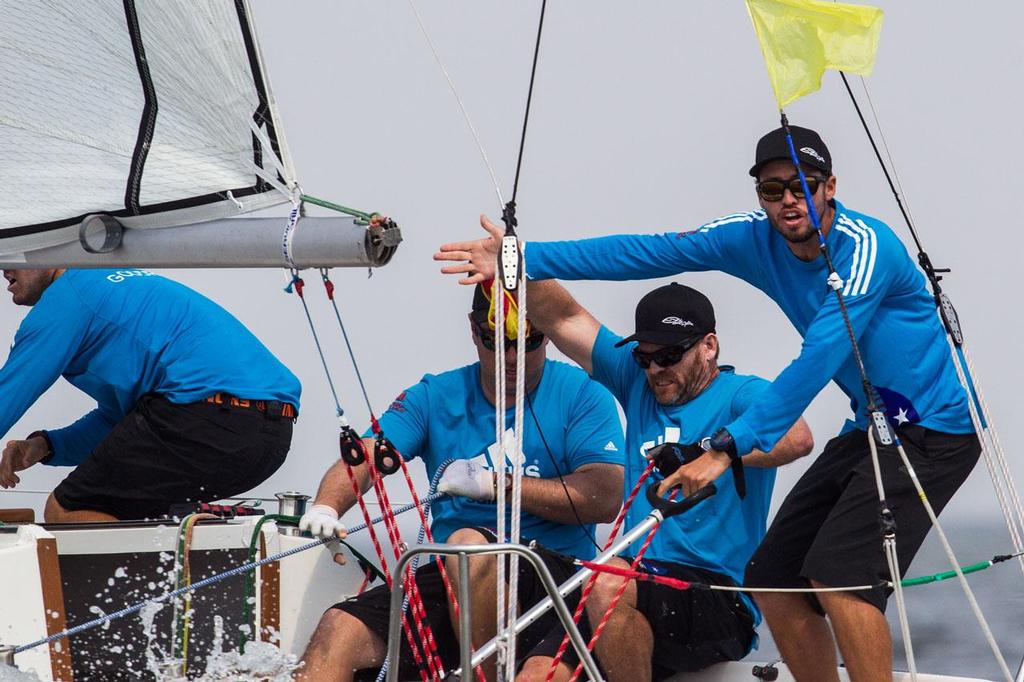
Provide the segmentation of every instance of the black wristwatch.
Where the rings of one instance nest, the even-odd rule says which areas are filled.
[[[730,459],[730,464],[733,474],[736,491],[739,498],[744,499],[746,494],[746,490],[742,459],[738,453],[734,439],[727,429],[723,427],[715,432],[712,436],[703,440],[701,444],[707,450],[713,450],[726,453]]]
[[[54,456],[54,450],[47,431],[43,430],[38,430],[31,433],[27,436],[26,440],[36,437],[40,437],[44,439],[47,449],[47,454],[38,462],[46,465]]]

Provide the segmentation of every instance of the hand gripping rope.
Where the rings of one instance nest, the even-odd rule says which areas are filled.
[[[828,270],[828,285],[834,291],[851,346],[852,354],[860,374],[871,422],[868,433],[880,503],[879,510],[879,522],[883,537],[883,545],[894,589],[909,670],[912,680],[917,680],[916,666],[900,581],[900,569],[896,552],[896,528],[895,521],[887,504],[877,456],[876,434],[881,444],[895,447],[937,534],[954,571],[958,573],[962,587],[990,647],[1008,682],[1013,682],[1012,675],[970,588],[962,574],[958,561],[897,434],[890,428],[881,404],[868,377],[855,332],[851,323],[842,292],[842,281],[833,264],[821,226],[819,217],[798,158],[786,115],[780,110],[781,126],[785,133],[790,156],[800,180],[812,225],[818,237],[820,249]]]

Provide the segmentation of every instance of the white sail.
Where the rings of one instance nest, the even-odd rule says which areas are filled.
[[[50,0],[46,2],[0,2],[0,169],[0,255],[17,254],[79,240],[79,225],[88,214],[107,213],[129,228],[152,228],[217,219],[288,201],[296,182],[254,35],[247,3],[233,0]]]

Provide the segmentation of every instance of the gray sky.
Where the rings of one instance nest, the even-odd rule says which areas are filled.
[[[253,4],[267,65],[300,181],[307,193],[392,215],[402,224],[405,241],[392,263],[368,279],[365,271],[335,271],[343,311],[376,411],[424,373],[442,371],[474,360],[464,316],[471,292],[440,276],[429,256],[441,242],[477,236],[479,212],[500,213],[490,180],[406,1],[284,3],[256,0]],[[520,233],[526,239],[561,239],[628,231],[687,230],[719,215],[757,207],[747,170],[757,138],[778,122],[761,55],[743,3],[717,0],[628,3],[565,0],[549,4],[519,195]],[[876,70],[867,83],[925,244],[937,265],[955,268],[944,284],[959,308],[982,384],[1011,459],[1024,430],[1016,415],[1022,373],[1014,271],[1018,261],[1016,191],[1022,172],[1019,79],[1024,46],[1019,37],[1024,5],[1005,0],[968,13],[953,4],[903,0],[879,3],[887,12]],[[539,2],[422,1],[419,9],[487,148],[506,198],[511,191]],[[287,465],[257,492],[297,489],[312,493],[321,474],[337,457],[335,412],[297,300],[281,292],[287,276],[279,271],[179,271],[170,274],[217,300],[253,329],[303,380],[302,414]],[[839,181],[838,197],[851,208],[884,218],[907,243],[911,241],[836,73],[827,73],[822,90],[789,107],[790,122],[819,129],[831,148]],[[799,352],[799,338],[772,302],[750,286],[719,274],[678,277],[705,291],[716,304],[724,360],[744,372],[773,377]],[[311,274],[309,296],[348,415],[361,429],[368,419],[316,273]],[[611,328],[627,331],[638,296],[663,282],[571,284],[571,291]],[[61,381],[13,428],[11,436],[68,423],[91,407],[89,399]],[[991,521],[999,514],[982,465],[946,514]],[[819,447],[840,428],[850,409],[837,389],[829,388],[806,413]],[[66,472],[40,466],[23,474],[23,489],[51,489]],[[6,302],[0,339],[11,339],[25,311]],[[780,473],[777,503],[806,466],[798,462]],[[42,502],[42,496],[2,494],[4,506]]]

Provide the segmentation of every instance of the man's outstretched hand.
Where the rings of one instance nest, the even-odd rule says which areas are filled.
[[[474,285],[495,277],[495,265],[505,231],[491,222],[485,215],[480,215],[480,224],[488,233],[488,237],[473,241],[456,242],[442,245],[439,251],[433,255],[433,260],[456,262],[457,264],[441,267],[441,273],[464,275],[458,282],[464,285]]]
[[[15,472],[21,471],[30,467],[43,459],[48,454],[48,446],[46,441],[43,437],[38,436],[25,440],[14,440],[8,441],[0,458],[0,488],[12,488],[20,482],[20,478]]]

